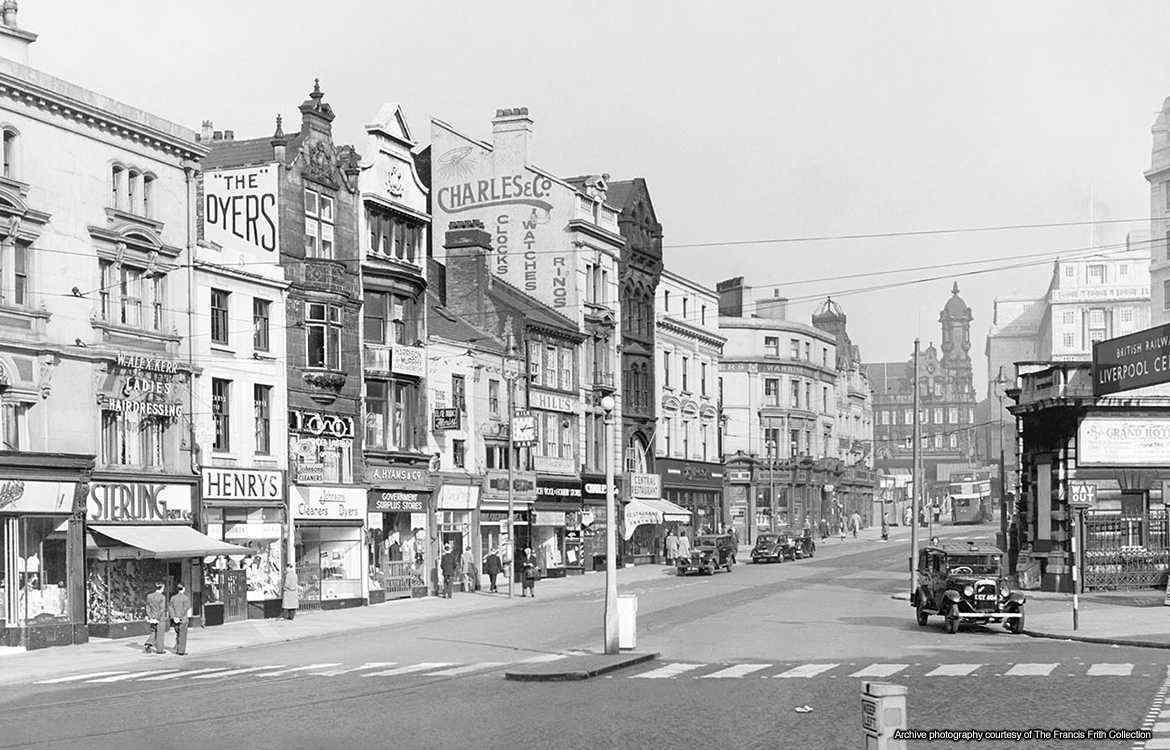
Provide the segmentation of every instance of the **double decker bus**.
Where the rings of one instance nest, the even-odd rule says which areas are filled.
[[[991,519],[991,484],[989,479],[983,479],[973,475],[953,476],[948,486],[948,492],[951,508],[952,524],[975,524],[987,522]]]

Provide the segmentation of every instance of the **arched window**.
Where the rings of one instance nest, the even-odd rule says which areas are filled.
[[[132,213],[138,213],[138,201],[140,194],[140,186],[141,174],[135,170],[130,170],[127,183],[127,199],[125,209]]]
[[[5,127],[3,131],[3,176],[7,178],[14,179],[18,177],[17,152],[17,144],[18,134],[14,129]]]
[[[111,169],[111,181],[110,185],[111,193],[111,199],[110,206],[114,208],[122,208],[124,191],[123,185],[125,177],[125,171],[123,167],[115,164]]]
[[[149,218],[153,218],[153,204],[154,200],[153,189],[155,179],[154,175],[144,173],[142,187],[142,216]]]

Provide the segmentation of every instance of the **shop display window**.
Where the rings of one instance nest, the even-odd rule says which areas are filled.
[[[9,626],[36,625],[68,621],[68,606],[66,580],[66,520],[60,517],[23,517],[13,522],[0,520],[0,585],[0,620]],[[14,561],[16,567],[9,570],[8,565]]]
[[[209,508],[204,513],[205,528],[207,535],[214,539],[248,548],[253,551],[247,555],[205,558],[205,567],[217,570],[246,570],[247,601],[262,601],[280,599],[282,590],[285,529],[285,514],[283,508],[247,508],[243,509]]]
[[[309,602],[342,599],[362,598],[362,530],[358,527],[310,527],[296,528],[295,557],[301,600]]]
[[[382,527],[369,529],[369,578],[371,591],[410,592],[414,587],[425,586],[423,574],[423,552],[425,545],[425,529],[411,529],[411,513],[383,513],[381,517]]]
[[[625,544],[625,553],[627,557],[640,556],[648,556],[661,554],[658,549],[664,545],[658,541],[664,536],[663,525],[649,524],[644,524],[636,527],[632,536]]]
[[[170,569],[167,561],[150,559],[101,561],[90,559],[87,566],[87,596],[88,618],[91,623],[123,623],[144,621],[146,617],[146,596],[155,590],[156,583],[168,580]],[[172,586],[167,587],[168,592],[172,591]]]
[[[545,570],[564,567],[564,527],[538,526],[533,529],[533,550],[541,564]]]

